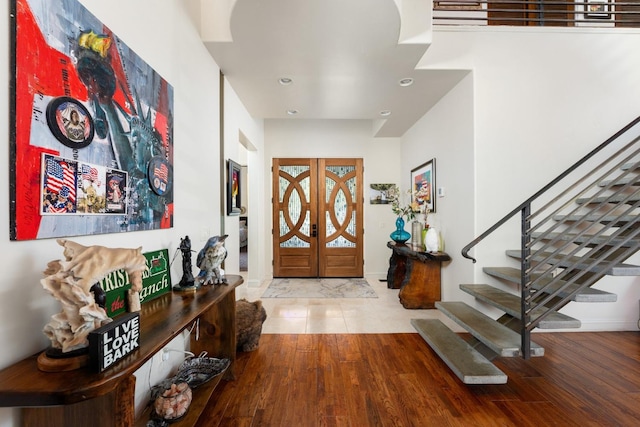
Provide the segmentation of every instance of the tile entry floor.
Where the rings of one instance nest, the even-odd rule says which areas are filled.
[[[260,287],[247,287],[247,277],[244,283],[236,289],[236,299],[245,298],[250,301],[261,300],[268,316],[261,332],[265,334],[310,334],[333,333],[343,334],[382,333],[411,333],[416,331],[409,322],[414,318],[439,319],[446,325],[456,332],[463,332],[461,328],[437,309],[405,309],[398,300],[398,289],[388,289],[386,282],[381,282],[378,277],[367,277],[368,282],[376,292],[378,298],[261,298],[271,280],[264,281]],[[246,272],[240,272],[244,276]]]

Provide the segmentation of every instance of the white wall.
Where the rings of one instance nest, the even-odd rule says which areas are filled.
[[[473,92],[467,95],[467,102],[474,106],[474,177],[470,177],[469,185],[475,185],[474,233],[466,238],[466,244],[493,224],[577,160],[640,114],[640,82],[636,76],[640,65],[640,34],[637,30],[512,28],[436,28],[432,45],[419,65],[425,68],[460,68],[473,70]],[[636,329],[640,295],[639,278],[607,278],[597,286],[618,294],[618,302],[596,305],[573,303],[562,311],[582,319],[583,330],[623,330]],[[474,266],[474,283],[492,283],[492,279],[482,273],[482,266],[509,266],[513,262],[505,257],[504,249],[519,249],[519,219],[510,224],[510,229],[479,245],[471,252],[479,261]],[[441,126],[454,130],[459,124],[455,111]],[[438,135],[426,128],[423,137],[426,141]],[[441,217],[449,229],[455,225]],[[449,252],[460,251],[448,244]],[[449,204],[453,195],[447,195]],[[435,114],[436,109],[426,115]]]
[[[444,190],[445,197],[436,197],[436,212],[428,215],[428,223],[439,232],[444,246],[444,251],[451,256],[452,260],[442,264],[441,276],[442,300],[464,300],[473,304],[473,297],[466,298],[457,285],[464,283],[472,283],[474,270],[472,262],[462,257],[460,249],[469,242],[474,234],[473,226],[475,211],[474,177],[475,167],[473,92],[473,75],[470,73],[402,137],[402,185],[403,191],[410,188],[410,171],[431,159],[435,159],[436,187]]]
[[[482,266],[505,263],[504,249],[512,247],[516,230],[474,250],[478,265],[458,257],[460,248],[585,153],[638,115],[640,54],[640,36],[632,30],[569,30],[484,28],[473,31],[436,29],[433,42],[422,63],[422,67],[473,69],[473,74],[467,77],[402,138],[374,139],[368,121],[338,121],[270,120],[264,123],[250,118],[229,86],[226,91],[225,157],[234,158],[240,130],[258,150],[248,153],[250,187],[264,190],[252,192],[264,212],[250,217],[250,229],[262,229],[250,259],[256,260],[254,281],[271,275],[271,158],[276,157],[363,157],[365,168],[365,193],[370,183],[396,182],[404,186],[418,158],[437,158],[437,185],[445,187],[446,197],[438,200],[437,225],[454,260],[443,269],[443,298],[464,298],[454,289],[460,281],[491,282],[481,271]],[[143,246],[144,251],[166,248],[174,255],[181,237],[191,235],[194,249],[203,244],[202,231],[218,232],[223,220],[230,235],[237,220],[220,216],[221,191],[218,116],[218,68],[202,44],[194,23],[194,1],[165,0],[159,8],[155,0],[80,1],[174,86],[175,120],[174,124],[175,218],[173,229],[74,238],[78,243],[125,247]],[[60,306],[44,292],[39,282],[46,263],[63,255],[55,240],[9,242],[8,225],[0,230],[2,278],[0,284],[0,369],[48,346],[41,329]],[[585,304],[574,304],[565,310],[583,320],[583,329],[635,329],[640,291],[636,278],[616,278],[603,285],[619,294],[619,303],[599,304],[597,313]],[[390,253],[386,246],[395,218],[388,207],[365,204],[365,273],[384,278]],[[9,58],[9,0],[0,0],[3,4],[0,21],[0,57]],[[15,410],[0,407],[0,427],[19,425]],[[0,134],[9,135],[8,102],[0,103]],[[9,224],[8,208],[0,209],[0,223]],[[8,85],[0,86],[0,98],[9,101]],[[0,162],[9,165],[8,149],[0,150]],[[180,266],[172,268],[172,280],[177,283],[181,275]],[[0,199],[8,200],[8,185],[0,185]],[[229,256],[228,271],[232,273],[238,261]],[[0,77],[9,82],[8,67],[2,67]]]
[[[193,17],[198,15],[194,1],[164,0],[159,8],[157,0],[114,0],[107,2],[96,0],[80,0],[84,5],[173,86],[175,114],[174,123],[174,193],[175,211],[173,229],[79,237],[71,239],[86,245],[103,245],[111,247],[136,247],[142,245],[144,252],[167,248],[171,257],[176,253],[181,236],[190,235],[194,251],[203,246],[202,229],[218,233],[221,220],[219,166],[221,162],[219,147],[219,69],[202,43]],[[0,281],[0,341],[4,344],[0,353],[0,369],[49,346],[48,342],[41,329],[60,308],[58,303],[44,291],[39,281],[48,261],[62,258],[62,249],[54,239],[14,242],[9,241],[9,210],[6,202],[0,212],[0,241],[2,277]],[[160,366],[156,359],[142,369],[139,382],[138,405],[145,403],[143,393],[154,383],[166,375],[167,365],[176,365],[183,356],[172,352],[170,362]],[[9,58],[9,0],[0,0],[0,57]],[[9,135],[9,98],[8,85],[1,85],[0,93],[0,134]],[[246,127],[242,122],[248,118],[246,113],[235,119],[236,128],[241,127],[258,145],[262,140],[260,124],[251,119]],[[10,408],[0,408],[0,427],[18,426],[18,411]],[[172,282],[177,283],[182,275],[179,255],[171,269]],[[0,164],[9,165],[8,138],[4,138],[5,149],[0,150]],[[0,199],[9,200],[8,182],[0,186]],[[0,67],[2,81],[9,82],[9,66]],[[236,114],[239,108],[235,107],[229,114]],[[178,338],[172,345],[182,344]]]
[[[231,159],[242,165],[246,165],[249,181],[247,185],[249,205],[258,209],[252,209],[248,216],[248,228],[249,232],[248,259],[249,264],[247,286],[257,287],[266,278],[265,253],[260,250],[265,240],[271,236],[263,231],[271,229],[263,226],[263,215],[259,207],[263,206],[266,200],[270,201],[263,192],[254,190],[262,187],[264,177],[269,175],[264,168],[264,125],[262,120],[254,119],[250,116],[235,92],[225,79],[224,94],[225,124],[224,129],[224,139],[225,160]],[[226,271],[239,272],[239,216],[225,216],[225,233],[229,235],[226,246],[228,251],[228,257],[225,263]],[[241,145],[241,139],[244,144],[250,145],[250,150]]]
[[[385,279],[391,252],[386,246],[390,234],[395,228],[395,217],[389,205],[369,205],[368,200],[369,184],[374,183],[395,183],[399,185],[403,179],[400,170],[400,141],[396,138],[384,138],[376,139],[372,137],[372,125],[370,121],[344,120],[265,120],[265,171],[270,171],[272,159],[292,157],[315,158],[363,158],[364,168],[364,193],[365,197],[364,214],[365,241],[364,256],[365,261],[364,270],[366,275]],[[264,230],[272,230],[271,176],[267,173],[262,185],[266,196],[264,205]],[[268,256],[267,270],[272,274],[271,262],[273,253],[270,233],[264,243],[263,250]]]

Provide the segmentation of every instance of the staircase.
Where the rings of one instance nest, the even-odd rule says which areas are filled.
[[[461,250],[464,257],[476,262],[469,254],[470,250],[490,236],[499,228],[512,225],[511,219],[520,215],[520,248],[505,250],[505,262],[510,266],[482,267],[483,271],[493,284],[461,284],[460,289],[476,299],[501,311],[502,315],[495,320],[462,301],[437,302],[435,307],[469,333],[466,340],[438,320],[412,319],[410,323],[458,377],[466,384],[505,384],[508,377],[490,361],[497,357],[544,357],[544,349],[531,340],[531,330],[536,329],[557,329],[580,328],[582,322],[559,312],[569,303],[597,303],[616,302],[616,294],[592,288],[604,276],[640,276],[640,266],[626,264],[626,260],[640,249],[640,116],[601,144]]]

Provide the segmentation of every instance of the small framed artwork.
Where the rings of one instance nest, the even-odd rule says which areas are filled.
[[[434,158],[413,169],[411,172],[411,180],[412,202],[417,202],[421,207],[422,212],[426,207],[432,213],[436,213],[436,203],[435,192],[436,184],[435,175],[436,171],[435,166],[435,158]]]
[[[391,203],[389,192],[392,189],[396,187],[396,184],[370,184],[370,204],[387,204]]]
[[[434,1],[434,10],[441,10],[443,9],[448,10],[478,10],[482,9],[482,2],[467,1],[463,0],[458,1],[454,0],[446,0],[444,1]]]
[[[606,19],[610,19],[611,16],[610,11],[610,4],[609,0],[589,0],[585,6],[585,18]]]
[[[229,159],[227,163],[228,176],[227,179],[227,215],[240,215],[241,211],[241,166],[237,163]]]

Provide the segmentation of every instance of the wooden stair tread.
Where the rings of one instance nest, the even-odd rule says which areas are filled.
[[[581,269],[596,273],[600,273],[613,276],[636,276],[640,275],[640,266],[628,264],[620,263],[613,265],[609,268],[603,271],[600,271],[598,265],[588,268],[592,261],[589,257],[582,257],[572,256],[567,258],[567,260],[558,263],[558,267],[570,267],[572,266],[577,269]],[[538,252],[531,258],[535,261],[541,261],[552,254],[545,252]],[[507,250],[506,254],[511,257],[521,259],[521,250]],[[552,256],[551,262],[556,263],[557,261]]]
[[[632,162],[628,162],[622,165],[620,169],[625,171],[628,170],[640,169],[640,161],[636,162],[634,161],[630,161]]]
[[[520,306],[520,298],[515,295],[486,284],[461,284],[460,289],[480,300],[493,306],[518,319],[521,319]],[[580,320],[571,317],[557,312],[548,315],[536,326],[541,329],[550,329],[579,328],[581,324]],[[535,309],[532,313],[532,318],[542,314],[542,309]]]
[[[617,295],[612,293],[588,287],[572,297],[572,301],[579,302],[613,302],[617,301]],[[512,267],[484,267],[483,270],[486,274],[513,282],[520,285],[520,270]],[[538,291],[548,284],[552,280],[551,278],[539,280],[539,275],[533,275],[534,283],[533,288]],[[579,286],[576,284],[570,284],[567,288],[558,294],[560,297],[564,298],[574,291]],[[559,288],[565,285],[566,281],[559,280],[548,288],[545,293],[553,293]]]
[[[576,203],[582,205],[589,204],[593,204],[616,203],[633,204],[640,201],[640,191],[636,191],[635,193],[631,194],[614,194],[606,196],[594,197],[593,198],[589,197],[577,198],[575,201]]]
[[[463,302],[436,302],[436,307],[461,326],[468,331],[476,338],[497,354],[503,357],[516,357],[520,356],[521,336],[511,329],[497,322],[491,318]],[[544,349],[531,341],[531,356],[544,356]]]
[[[539,232],[532,233],[532,237],[536,239],[540,238],[544,233],[545,236],[544,240],[570,241],[579,244],[589,242],[592,246],[603,244],[607,244],[607,246],[611,246],[618,245],[622,247],[640,247],[640,239],[636,238],[627,239],[626,237],[622,236],[595,235],[587,234],[579,235],[576,233],[554,232],[547,233]]]
[[[629,184],[635,186],[640,185],[640,176],[631,174],[631,176],[624,176],[606,180],[600,181],[598,184],[599,187],[616,186],[623,186]]]
[[[640,219],[638,215],[605,215],[589,213],[584,214],[558,215],[553,216],[553,220],[560,222],[570,222],[585,221],[585,222],[606,224],[613,223],[613,227],[620,227],[625,225],[630,222],[637,222],[640,226]]]
[[[411,323],[422,337],[464,384],[507,384],[507,375],[499,369],[472,347],[458,335],[437,319],[411,319]]]

